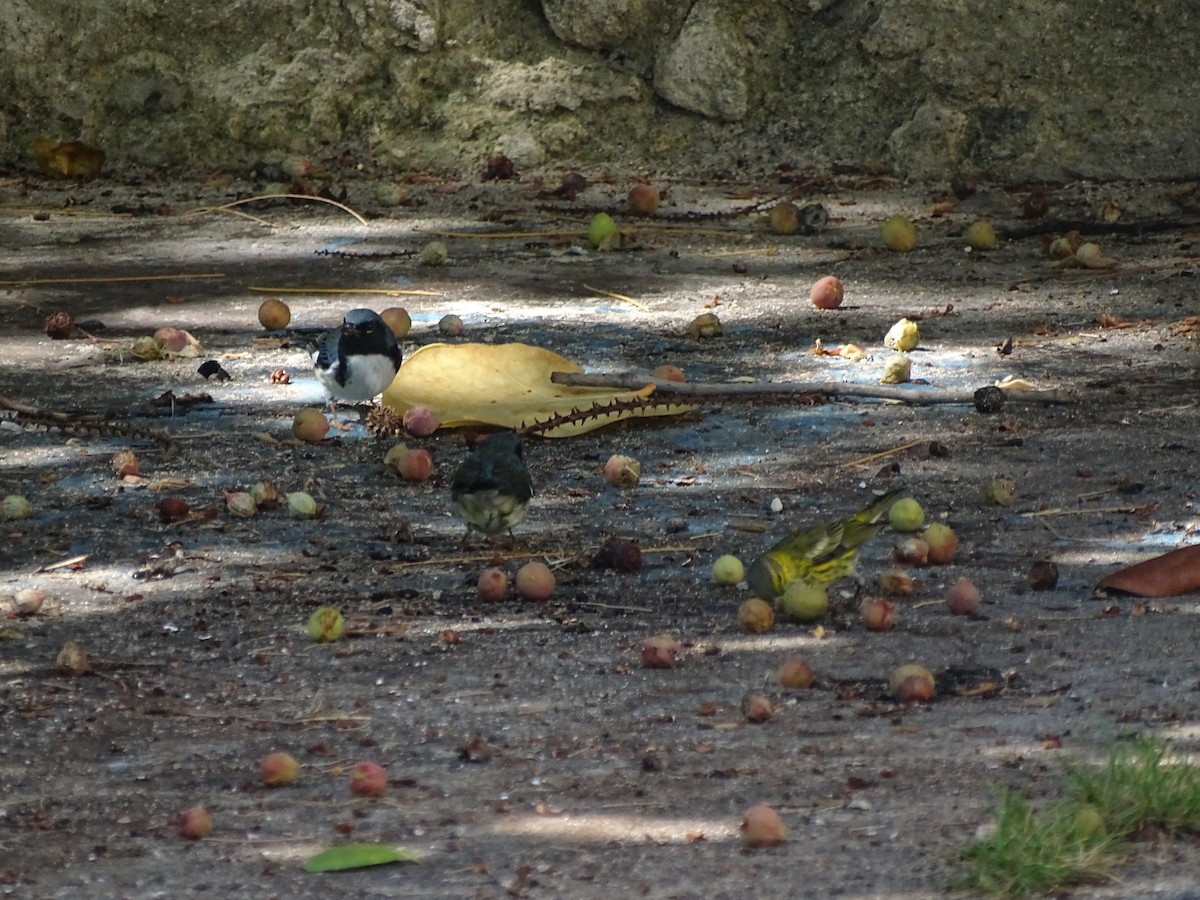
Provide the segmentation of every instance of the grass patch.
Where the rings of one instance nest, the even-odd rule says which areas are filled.
[[[1170,745],[1150,739],[1114,748],[1106,765],[1097,771],[1078,764],[1069,768],[1064,799],[1037,810],[1024,798],[1010,791],[1003,793],[994,810],[995,828],[989,835],[971,844],[964,853],[969,871],[956,883],[956,887],[1009,896],[1043,893],[1053,889],[1104,878],[1125,859],[1128,838],[1150,825],[1169,833],[1200,833],[1200,768],[1167,759]]]

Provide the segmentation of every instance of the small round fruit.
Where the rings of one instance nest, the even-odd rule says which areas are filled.
[[[951,563],[955,558],[958,542],[957,536],[950,527],[942,523],[935,522],[929,525],[922,534],[922,539],[928,548],[928,563],[936,565],[945,565]]]
[[[906,217],[900,214],[896,214],[889,218],[881,227],[881,239],[885,247],[896,252],[909,252],[916,246],[917,232],[915,225]]]
[[[315,518],[319,511],[315,499],[305,491],[298,491],[285,493],[285,500],[290,515],[297,518]]]
[[[499,568],[493,567],[484,570],[480,575],[477,582],[477,595],[482,600],[491,602],[503,600],[508,596],[509,588],[509,580],[507,574]]]
[[[869,631],[881,632],[891,630],[894,625],[896,610],[896,605],[888,600],[879,598],[865,600],[860,608],[860,613],[863,624]]]
[[[619,239],[619,230],[614,220],[606,213],[602,212],[596,214],[590,222],[587,231],[587,241],[594,249],[607,249],[614,245]]]
[[[399,307],[390,307],[381,312],[380,316],[388,326],[397,339],[405,337],[411,331],[412,320],[406,309]]]
[[[627,199],[630,210],[637,215],[645,217],[653,216],[657,210],[661,199],[660,192],[648,185],[637,184],[629,192]]]
[[[541,562],[534,561],[525,564],[518,570],[515,580],[515,586],[519,595],[526,599],[539,602],[548,600],[553,593],[556,583],[555,576],[548,566]]]
[[[795,204],[789,201],[782,201],[770,210],[768,222],[771,232],[780,235],[793,235],[799,229],[800,219],[800,211]]]
[[[1087,839],[1103,837],[1107,831],[1104,817],[1096,807],[1091,805],[1085,805],[1078,809],[1074,817],[1074,823],[1077,831]]]
[[[978,617],[980,613],[981,596],[978,589],[970,579],[964,577],[957,580],[949,589],[946,596],[946,606],[952,614],[973,617]]]
[[[405,481],[414,482],[421,482],[428,481],[433,472],[433,465],[432,458],[429,452],[422,448],[407,448],[395,462],[396,470]]]
[[[682,645],[670,634],[660,634],[645,639],[642,644],[641,651],[641,661],[643,668],[661,669],[674,667],[682,650]]]
[[[686,376],[682,369],[674,365],[668,364],[664,364],[654,369],[652,375],[656,378],[668,381],[681,383],[686,381]]]
[[[804,658],[798,656],[787,659],[778,669],[776,675],[777,682],[782,688],[792,690],[801,690],[808,689],[813,684],[815,676],[812,667]]]
[[[762,694],[750,693],[743,697],[741,707],[744,718],[751,723],[760,724],[771,719],[774,714],[774,707],[769,698]]]
[[[913,594],[917,586],[916,581],[905,571],[898,569],[889,569],[877,574],[876,579],[881,590],[888,594],[895,596],[909,596]]]
[[[935,689],[935,681],[931,672],[922,665],[914,663],[897,667],[892,673],[889,679],[889,692],[894,696],[899,696],[902,687],[910,678],[927,684],[931,696]]]
[[[1014,480],[1005,476],[995,476],[983,484],[982,494],[985,501],[1003,507],[1010,507],[1014,500],[1017,488]]]
[[[967,229],[964,236],[968,246],[972,249],[978,251],[993,250],[997,243],[997,235],[993,227],[988,221],[982,219],[974,222]]]
[[[260,776],[263,783],[269,786],[281,786],[293,783],[298,776],[301,767],[299,762],[289,753],[278,751],[265,755],[260,762]]]
[[[213,829],[213,820],[208,811],[201,804],[184,810],[180,815],[177,822],[177,831],[183,837],[194,840],[202,839],[210,835]]]
[[[307,623],[307,633],[310,640],[319,643],[332,642],[341,637],[344,631],[344,619],[339,610],[330,606],[322,606],[313,612],[310,616]]]
[[[828,613],[829,603],[826,586],[813,583],[801,578],[789,582],[779,600],[779,605],[785,616],[800,622],[811,622],[819,620]]]
[[[633,488],[639,483],[641,468],[640,462],[632,457],[620,454],[613,454],[604,466],[604,473],[607,481],[612,485],[621,489]]]
[[[349,778],[349,787],[352,794],[359,797],[380,797],[386,792],[388,781],[386,773],[382,767],[375,762],[364,761],[356,764],[351,770]]]
[[[844,298],[844,290],[841,281],[835,276],[830,275],[821,278],[813,284],[810,290],[810,299],[814,307],[824,310],[831,310],[840,307]]]
[[[752,597],[743,602],[740,606],[738,612],[738,624],[745,631],[751,633],[764,633],[772,628],[775,618],[775,614],[770,604],[760,598]]]
[[[318,409],[305,408],[300,410],[295,414],[292,427],[293,435],[298,439],[307,443],[318,443],[325,439],[330,427],[328,420]]]
[[[888,513],[889,523],[894,530],[900,532],[913,532],[919,529],[924,521],[924,511],[919,502],[912,498],[903,498],[892,504]]]
[[[920,330],[916,322],[907,318],[902,318],[893,325],[885,335],[883,343],[888,348],[900,352],[907,352],[916,348],[920,342]]]
[[[439,418],[433,410],[426,406],[415,406],[406,410],[403,415],[402,424],[406,431],[417,437],[426,437],[433,434],[440,426]]]
[[[173,496],[164,498],[159,502],[158,507],[159,518],[162,523],[167,524],[180,521],[187,518],[190,513],[190,505],[182,498]]]
[[[442,317],[438,323],[438,329],[440,334],[447,337],[460,337],[464,334],[465,328],[463,321],[458,315],[449,314]]]
[[[712,313],[702,313],[689,324],[688,333],[693,340],[710,339],[724,336],[723,326],[718,316]]]
[[[719,557],[714,561],[712,568],[712,577],[714,582],[720,585],[735,585],[744,578],[744,567],[741,561],[735,556],[727,554]]]
[[[444,242],[437,240],[433,240],[424,246],[420,253],[420,259],[423,264],[430,267],[435,267],[443,265],[448,259],[448,249]]]
[[[922,538],[911,535],[903,535],[896,538],[893,546],[892,557],[897,564],[915,566],[926,566],[929,562],[930,547]]]
[[[258,309],[258,319],[263,328],[270,331],[285,329],[290,322],[291,314],[289,307],[282,301],[276,298],[269,298],[262,303]]]
[[[757,804],[746,810],[740,829],[745,843],[751,847],[765,847],[774,846],[785,840],[787,832],[782,820],[776,811],[766,804]]]
[[[29,517],[32,513],[33,508],[31,503],[22,495],[5,495],[0,503],[0,520],[15,520]]]

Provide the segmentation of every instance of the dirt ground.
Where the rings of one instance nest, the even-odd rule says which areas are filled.
[[[263,220],[189,210],[230,200],[254,186],[108,181],[69,186],[11,177],[0,186],[0,396],[50,410],[112,412],[117,422],[170,430],[183,450],[170,460],[154,440],[0,424],[0,494],[25,494],[35,514],[0,527],[0,893],[22,897],[777,897],[943,897],[999,786],[1054,798],[1066,760],[1103,760],[1115,739],[1152,734],[1200,749],[1198,598],[1093,600],[1092,585],[1119,566],[1194,541],[1197,525],[1198,255],[1196,226],[1127,228],[1180,215],[1178,185],[1053,189],[1047,218],[1022,218],[1023,190],[983,192],[935,218],[937,196],[859,177],[824,181],[799,197],[829,207],[830,227],[812,236],[775,237],[754,217],[682,217],[724,211],[784,189],[778,183],[664,180],[666,228],[633,223],[626,248],[603,254],[580,248],[591,211],[620,204],[629,182],[597,183],[573,202],[544,199],[526,183],[409,184],[413,206],[378,209],[370,183],[333,180],[369,225],[328,206],[281,204],[242,209]],[[381,465],[394,441],[357,428],[314,446],[288,441],[293,411],[323,402],[304,350],[259,328],[259,288],[287,288],[294,329],[335,325],[349,307],[405,305],[415,321],[404,352],[437,340],[440,316],[461,315],[468,340],[533,342],[603,373],[678,364],[692,381],[879,381],[884,333],[901,316],[921,317],[913,391],[972,390],[1009,376],[1075,392],[1065,405],[1011,404],[991,415],[964,404],[923,406],[844,400],[819,405],[710,403],[692,415],[610,428],[570,440],[526,442],[536,499],[500,564],[511,574],[530,557],[551,563],[559,580],[550,602],[480,602],[474,584],[493,552],[460,545],[463,527],[449,512],[448,480],[465,451],[460,432],[426,438],[437,469],[428,484],[406,485]],[[790,528],[845,515],[901,483],[961,537],[956,563],[914,572],[922,584],[888,633],[866,632],[843,584],[822,627],[781,622],[763,636],[740,632],[735,615],[746,589],[712,584],[710,562],[725,552],[749,561]],[[1140,845],[1118,880],[1073,891],[1085,898],[1200,897],[1200,845],[1166,839]],[[1121,212],[1115,230],[1093,234],[1117,269],[1049,269],[1040,235],[1090,221],[1108,198]],[[305,874],[304,858],[344,840],[390,842],[422,853],[423,863],[327,875]],[[317,496],[325,517],[303,522],[276,510],[245,521],[224,512],[224,493],[264,479]],[[206,349],[197,360],[138,362],[128,348],[163,324],[189,328]],[[886,695],[887,673],[903,662],[923,661],[940,679],[934,703],[901,708]],[[737,831],[744,809],[759,801],[778,808],[790,832],[780,847],[747,851]],[[610,534],[638,541],[645,567],[628,575],[591,567],[589,558]],[[878,223],[897,210],[917,218],[921,242],[907,255],[878,248]],[[346,771],[363,758],[384,764],[391,782],[382,800],[352,798]],[[982,211],[1015,235],[989,254],[965,253],[962,229]],[[677,669],[641,669],[641,639],[667,631],[688,645]],[[271,790],[258,783],[259,757],[281,748],[304,764],[296,784]],[[344,611],[350,634],[332,645],[310,644],[303,624],[324,603]],[[983,618],[952,617],[941,602],[948,585],[966,575],[983,590]],[[436,230],[521,233],[503,239],[448,238],[449,264],[423,267],[415,255]],[[604,483],[600,466],[615,451],[642,461],[642,483],[624,494]],[[803,693],[779,690],[773,672],[796,653],[812,662],[818,681]],[[847,302],[833,313],[812,308],[808,286],[827,272],[844,279]],[[197,803],[212,811],[213,835],[195,843],[175,834],[177,813]],[[162,525],[157,487],[217,515]],[[55,671],[56,654],[71,639],[90,655],[90,672],[77,678]],[[866,580],[887,567],[893,535],[885,530],[862,553]],[[1016,482],[1012,507],[985,503],[980,486],[998,473]],[[705,310],[721,316],[724,338],[693,342],[686,325]],[[768,723],[746,723],[740,701],[757,690],[777,704]],[[87,333],[52,342],[42,321],[66,309]],[[142,480],[123,485],[110,461],[125,446],[140,456]],[[1040,558],[1058,563],[1057,589],[1031,591],[1028,570]],[[11,597],[26,587],[48,595],[37,616],[17,618]],[[827,346],[858,343],[872,359],[814,355],[817,338]],[[212,357],[233,377],[219,384],[196,373]],[[354,295],[350,289],[435,291],[433,296]],[[212,402],[155,406],[165,391]]]

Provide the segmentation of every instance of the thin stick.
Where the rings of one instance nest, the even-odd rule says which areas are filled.
[[[262,195],[242,199],[218,206],[212,207],[201,207],[189,211],[183,215],[191,215],[230,210],[235,207],[249,203],[273,199],[294,199],[306,201],[326,203],[340,209],[355,218],[363,225],[369,227],[369,222],[361,215],[349,207],[335,200],[324,197],[300,194],[285,193]]]
[[[838,468],[845,468],[873,462],[877,460],[909,450],[926,443],[926,439],[919,439],[897,447],[853,460],[840,464]]]
[[[765,400],[816,394],[831,396],[848,396],[900,401],[912,405],[955,404],[975,404],[975,391],[927,391],[897,386],[852,384],[835,382],[753,383],[742,382],[711,384],[674,382],[633,373],[621,374],[583,374],[556,372],[551,375],[552,383],[580,387],[600,387],[621,390],[638,390],[649,384],[655,385],[655,396],[668,395],[664,400],[678,398],[681,402],[732,397],[743,399],[759,398]],[[1065,390],[1005,391],[1006,400],[1015,403],[1069,403],[1077,399],[1072,391]]]
[[[1031,518],[1038,518],[1056,516],[1079,516],[1091,514],[1102,514],[1117,513],[1126,514],[1138,512],[1139,506],[1114,506],[1110,507],[1102,507],[1078,509],[1070,509],[1056,508],[1029,512],[1021,514],[1022,517]]]
[[[55,278],[8,280],[0,281],[0,285],[6,286],[21,285],[19,286],[66,284],[92,284],[159,281],[180,281],[214,279],[222,279],[226,277],[224,273],[209,273],[207,274],[190,274],[92,277],[70,278]]]
[[[71,566],[86,561],[90,554],[82,554],[55,563],[44,566],[36,570],[36,573],[45,573],[54,571],[58,569]]]
[[[597,294],[628,303],[643,311],[649,311],[648,307],[635,299],[625,295],[607,291],[584,283],[582,287]]]
[[[425,233],[433,236],[463,239],[522,239],[544,237],[573,237],[583,234],[583,229],[568,231],[542,231],[520,232],[470,232],[448,231],[430,231]]]
[[[320,288],[286,287],[248,286],[248,290],[259,292],[278,293],[335,294],[370,294],[420,296],[426,296],[439,297],[444,295],[440,292],[422,290],[346,288]]]

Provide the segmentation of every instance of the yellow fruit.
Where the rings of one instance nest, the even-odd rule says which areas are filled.
[[[752,597],[743,602],[740,606],[738,613],[738,624],[745,631],[752,633],[764,633],[772,628],[775,618],[775,614],[770,604],[760,598]]]
[[[890,349],[900,352],[907,352],[916,348],[920,342],[920,332],[917,323],[907,318],[902,318],[891,327],[884,338],[884,345]]]
[[[285,328],[290,322],[291,315],[289,307],[279,299],[271,298],[264,301],[258,309],[258,318],[262,326],[268,330],[277,330]]]
[[[981,219],[973,223],[966,231],[964,236],[969,247],[974,250],[984,251],[993,249],[997,243],[997,236],[995,230],[989,222]]]
[[[825,616],[829,608],[828,594],[825,585],[810,582],[803,579],[794,579],[786,587],[779,601],[780,610],[789,618],[802,622],[814,622]]]
[[[904,532],[912,532],[920,528],[924,520],[924,511],[918,502],[911,498],[902,498],[894,503],[889,510],[889,523],[895,531]]]
[[[917,231],[915,225],[903,215],[897,214],[887,220],[881,228],[881,238],[883,243],[888,249],[898,252],[909,252],[916,246]]]
[[[712,576],[715,583],[722,585],[734,585],[741,581],[744,576],[744,567],[742,563],[736,556],[726,554],[721,556],[712,564]]]
[[[336,608],[329,606],[323,606],[314,611],[309,618],[307,625],[307,634],[312,641],[320,643],[335,641],[344,633],[344,619],[342,615]]]

